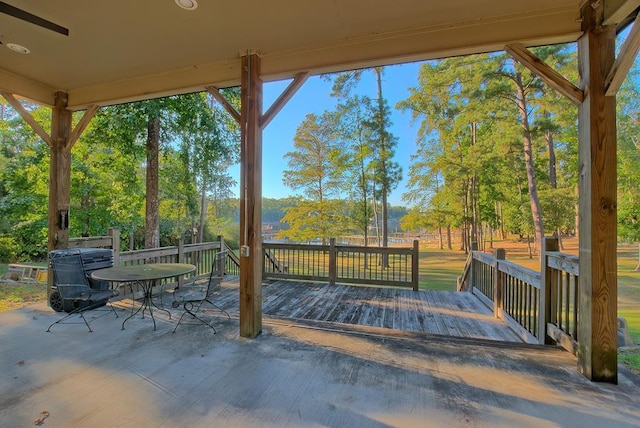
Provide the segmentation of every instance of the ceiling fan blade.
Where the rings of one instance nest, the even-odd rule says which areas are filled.
[[[0,12],[39,26],[61,34],[65,36],[69,36],[69,30],[66,28],[20,9],[6,3],[0,1]]]

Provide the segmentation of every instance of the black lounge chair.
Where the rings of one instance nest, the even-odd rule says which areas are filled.
[[[89,285],[88,279],[83,268],[81,254],[70,254],[62,257],[51,258],[51,265],[53,270],[55,282],[55,289],[58,294],[59,303],[67,315],[51,324],[46,331],[49,332],[53,325],[65,323],[70,324],[81,324],[69,320],[78,314],[91,333],[90,322],[112,312],[118,317],[114,307],[102,308],[108,303],[109,299],[118,295],[119,291],[110,289],[102,290],[92,289]],[[101,314],[97,316],[93,315],[88,319],[84,316],[86,311],[93,311]]]

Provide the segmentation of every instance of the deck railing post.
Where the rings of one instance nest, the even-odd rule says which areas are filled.
[[[468,285],[467,287],[468,291],[473,292],[473,289],[476,283],[476,281],[475,274],[476,276],[475,267],[475,261],[473,257],[473,253],[474,251],[478,251],[478,243],[476,242],[472,242],[471,245],[471,251],[470,255],[471,257],[471,261],[469,273]]]
[[[548,264],[548,258],[547,253],[553,251],[559,251],[559,242],[557,238],[553,237],[545,237],[543,240],[541,260],[540,279],[540,290],[538,318],[538,339],[541,344],[551,344],[553,343],[547,335],[547,325],[551,320],[551,312],[552,300],[551,302],[553,276]]]
[[[336,283],[337,275],[337,259],[336,246],[336,242],[335,238],[330,238],[329,255],[329,282],[332,286]]]
[[[493,276],[493,292],[494,314],[495,318],[501,318],[501,312],[504,307],[503,301],[504,291],[504,284],[502,280],[502,276],[499,270],[499,266],[500,260],[504,260],[506,256],[506,253],[504,249],[494,249],[494,265],[492,266]]]
[[[109,227],[107,233],[107,234],[111,239],[111,248],[113,252],[113,260],[114,266],[119,266],[120,254],[120,229],[117,227]]]
[[[220,247],[219,251],[220,257],[217,261],[218,265],[217,266],[218,272],[223,276],[226,272],[226,263],[227,257],[226,252],[226,248],[223,235],[218,235],[218,239]]]
[[[419,291],[419,240],[413,240],[412,258],[411,277],[412,281],[412,285],[413,291]]]
[[[177,263],[184,263],[184,243],[183,238],[178,238],[177,243],[178,254],[177,255]]]

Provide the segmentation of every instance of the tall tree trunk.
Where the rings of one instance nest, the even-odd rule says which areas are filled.
[[[439,244],[439,248],[441,251],[444,247],[443,244],[443,235],[442,226],[440,225],[438,225]]]
[[[471,210],[471,242],[480,242],[479,231],[479,220],[478,211],[477,178],[475,173],[470,177],[468,185],[470,206]],[[471,122],[471,146],[475,146],[476,142],[476,122]]]
[[[131,251],[135,250],[135,225],[133,221],[131,223],[131,228],[129,234],[129,251]]]
[[[452,242],[451,231],[451,227],[449,223],[447,226],[447,248],[450,250],[452,250]]]
[[[149,120],[148,125],[148,131],[146,144],[147,156],[146,185],[146,204],[145,227],[145,248],[155,248],[159,247],[159,195],[158,191],[159,173],[159,153],[160,131],[160,121],[157,117]]]
[[[557,164],[555,152],[555,146],[553,134],[550,129],[545,129],[545,140],[549,156],[549,182],[552,189],[557,189]],[[556,231],[556,235],[559,243],[559,247],[562,251],[564,248],[562,238],[562,230],[558,227]],[[544,117],[548,119],[550,118],[550,113],[547,111],[544,112]]]
[[[200,214],[198,232],[198,242],[202,243],[204,240],[204,231],[207,213],[208,205],[206,194],[206,185],[203,181],[201,189],[200,210]]]
[[[381,79],[382,69],[378,67],[374,68],[377,79],[378,101],[378,106],[380,121],[380,128],[379,132],[380,136],[380,151],[381,157],[380,161],[381,169],[380,175],[381,179],[382,228],[382,247],[388,247],[388,204],[389,182],[387,167],[387,154],[388,150],[386,138],[386,125],[384,121],[384,107],[382,89],[382,81]],[[382,257],[382,267],[388,267],[388,256],[385,252]]]
[[[379,247],[380,245],[380,230],[379,219],[378,215],[377,202],[375,198],[375,191],[373,192],[374,196],[372,196],[372,205],[373,209],[374,223],[376,234],[376,242]]]
[[[517,72],[514,79],[517,89],[517,101],[521,119],[521,126],[523,137],[524,154],[526,167],[530,203],[534,226],[536,249],[538,255],[541,256],[541,245],[544,232],[543,222],[540,204],[538,194],[533,155],[532,138],[529,123],[529,116],[526,96],[521,74]]]
[[[557,189],[557,165],[555,151],[553,134],[550,129],[545,129],[545,140],[547,147],[549,155],[549,182],[552,189]],[[545,119],[550,119],[550,113],[545,110],[544,115]]]
[[[502,202],[499,202],[499,208],[500,228],[501,237],[502,241],[507,239],[507,234],[504,225],[503,205]]]
[[[490,243],[490,248],[492,249],[494,248],[494,244],[493,233],[494,233],[493,228],[490,223],[488,226],[489,231]]]
[[[360,173],[361,177],[360,184],[362,194],[362,198],[363,216],[364,220],[363,225],[364,247],[368,247],[368,229],[370,222],[370,213],[368,207],[368,199],[366,167],[364,158],[361,153],[360,158]],[[369,261],[368,257],[365,257],[364,262],[364,269],[368,269]],[[362,133],[360,129],[359,134],[358,140],[362,142]]]

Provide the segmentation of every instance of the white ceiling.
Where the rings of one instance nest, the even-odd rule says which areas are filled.
[[[317,73],[500,49],[507,43],[520,42],[529,45],[576,40],[580,33],[579,0],[231,0],[198,0],[200,6],[194,11],[181,10],[173,0],[115,0],[99,1],[77,0],[6,0],[10,4],[70,29],[68,37],[0,13],[0,89],[46,104],[52,104],[54,91],[68,92],[70,109],[81,109],[90,104],[105,104],[204,89],[206,85],[226,86],[239,84],[240,53],[256,52],[262,56],[262,75],[265,80],[288,78],[301,71]],[[6,43],[17,43],[32,50],[28,55],[15,53],[6,47]]]

